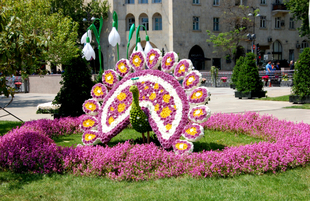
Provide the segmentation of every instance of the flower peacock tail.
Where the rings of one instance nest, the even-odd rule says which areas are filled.
[[[204,133],[203,127],[198,124],[205,122],[210,117],[211,113],[210,109],[205,105],[210,99],[210,91],[205,87],[199,87],[202,77],[199,71],[192,71],[193,66],[190,60],[185,59],[178,61],[178,55],[174,52],[168,52],[162,58],[160,50],[156,49],[152,49],[146,56],[142,51],[134,52],[131,56],[129,61],[126,59],[121,59],[116,63],[115,70],[108,70],[103,73],[102,78],[102,82],[93,86],[91,93],[92,99],[86,100],[83,105],[83,109],[86,114],[81,121],[81,127],[84,131],[82,140],[85,145],[93,145],[99,142],[108,143],[115,136],[130,124],[130,112],[133,100],[132,94],[129,90],[132,85],[136,85],[139,92],[139,104],[142,109],[148,111],[148,120],[152,130],[157,137],[162,147],[168,149],[172,147],[176,154],[185,154],[193,151],[193,143],[202,138]],[[179,80],[183,80],[182,86]],[[183,140],[179,140],[182,135]]]

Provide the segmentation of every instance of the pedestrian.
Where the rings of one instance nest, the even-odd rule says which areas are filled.
[[[271,65],[271,60],[269,60],[266,66],[266,75],[270,75],[271,73],[272,66]]]

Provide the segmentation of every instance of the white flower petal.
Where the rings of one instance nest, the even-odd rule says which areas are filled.
[[[151,49],[153,49],[153,48],[148,40],[147,42],[146,40],[145,50],[144,51],[146,55]]]
[[[88,32],[88,36],[91,42],[92,38],[92,34],[91,30],[89,30],[86,32],[84,33],[81,39],[81,44],[85,44],[86,42],[87,32]]]
[[[120,36],[118,32],[115,27],[113,27],[108,37],[108,40],[109,42],[113,47],[117,45],[115,44],[120,44]]]
[[[95,58],[95,53],[93,49],[90,44],[91,43],[86,43],[86,44],[83,49],[82,51],[83,53],[83,59],[85,56],[85,59],[89,61],[90,60],[93,58],[94,60]]]

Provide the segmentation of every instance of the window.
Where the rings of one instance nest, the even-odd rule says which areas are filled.
[[[193,19],[193,30],[199,30],[199,17],[194,16]]]
[[[281,24],[281,18],[280,17],[276,17],[275,20],[275,28],[280,28]]]
[[[290,49],[289,52],[289,61],[295,60],[294,59],[294,49]]]
[[[290,18],[289,25],[289,29],[295,29],[294,22],[294,18]]]
[[[281,43],[277,40],[273,43],[273,50],[272,55],[273,53],[273,59],[276,60],[282,60],[282,47]]]
[[[220,0],[213,0],[213,6],[219,6],[219,4]]]
[[[219,18],[213,18],[213,31],[219,31]]]
[[[142,26],[140,30],[145,30],[144,28],[145,26],[146,30],[149,30],[148,24],[149,26],[148,19],[147,17],[142,17],[140,20],[140,24],[144,26],[143,28]]]
[[[161,3],[163,1],[159,0],[152,0],[152,3]]]
[[[309,45],[307,41],[305,40],[303,40],[301,44],[301,49],[309,47]]]
[[[247,3],[247,0],[235,0],[235,6],[245,5],[246,7]]]
[[[261,16],[260,19],[260,28],[266,28],[266,16]]]
[[[281,0],[276,0],[275,3],[277,4],[281,4]]]
[[[134,4],[135,3],[134,0],[126,0],[126,4]]]
[[[193,0],[193,4],[200,4],[200,0]]]
[[[131,16],[127,18],[126,23],[127,24],[126,29],[128,32],[130,29],[131,26],[133,26],[131,25],[135,23],[135,19],[134,16]]]
[[[160,14],[158,13],[157,13],[153,15],[153,21],[152,19],[153,25],[153,30],[162,30],[162,18]]]
[[[148,2],[148,0],[139,0],[139,4],[147,4]]]
[[[220,70],[221,70],[221,58],[213,58],[212,61],[212,66],[214,66]]]
[[[267,5],[266,0],[261,0],[260,3],[262,5],[266,5],[266,3]]]

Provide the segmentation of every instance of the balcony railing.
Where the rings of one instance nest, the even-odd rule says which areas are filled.
[[[273,4],[273,10],[272,8],[273,11],[280,10],[287,10],[287,8],[285,4]]]

